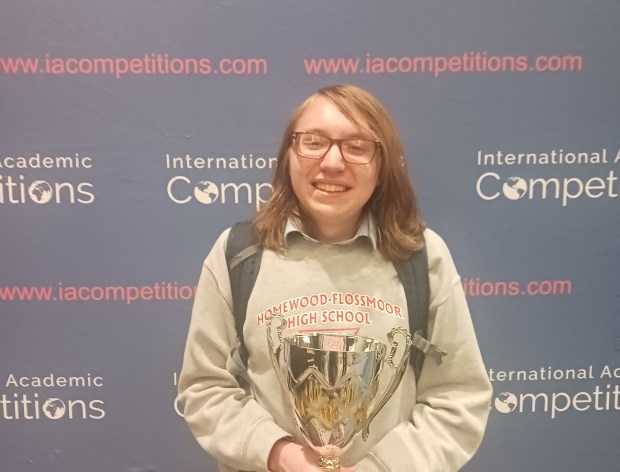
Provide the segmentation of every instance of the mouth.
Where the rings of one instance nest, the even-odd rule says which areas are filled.
[[[348,187],[346,187],[342,185],[323,183],[315,183],[314,186],[316,189],[327,193],[340,193],[344,192],[348,190]]]

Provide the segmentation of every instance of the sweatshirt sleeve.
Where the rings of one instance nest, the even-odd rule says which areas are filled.
[[[226,368],[227,359],[236,342],[237,336],[231,306],[230,284],[225,258],[226,231],[219,238],[203,265],[197,288],[179,381],[179,397],[184,407],[185,420],[199,444],[219,461],[238,470],[266,470],[269,452],[276,441],[290,435],[274,423],[273,417],[240,386],[236,379]]]
[[[489,413],[492,390],[480,353],[462,286],[448,249],[440,237],[428,230],[425,234],[428,248],[431,295],[429,318],[429,334],[431,342],[448,353],[440,365],[430,357],[426,359],[417,385],[416,402],[409,421],[398,425],[372,448],[370,452],[354,467],[357,472],[456,472],[473,456],[481,443]]]

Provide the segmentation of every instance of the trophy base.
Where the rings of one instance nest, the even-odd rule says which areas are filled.
[[[341,466],[340,460],[337,458],[332,458],[320,456],[318,464],[321,470],[326,471],[339,471]]]

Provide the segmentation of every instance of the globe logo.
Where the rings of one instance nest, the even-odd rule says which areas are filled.
[[[210,204],[217,200],[219,196],[219,190],[217,186],[213,183],[209,181],[200,181],[194,188],[194,195],[197,200],[201,203],[206,204]]]
[[[495,399],[494,403],[496,410],[501,413],[506,414],[510,413],[516,409],[517,405],[517,397],[513,394],[509,392],[503,392],[499,393]]]
[[[52,189],[49,183],[45,181],[41,180],[35,180],[28,188],[28,193],[33,201],[39,204],[44,204],[50,201],[52,197]]]
[[[503,185],[502,189],[503,193],[508,199],[513,200],[517,200],[521,198],[526,194],[527,190],[527,185],[526,181],[522,178],[513,176],[506,179],[505,183]]]
[[[44,413],[48,418],[53,419],[57,419],[61,418],[65,415],[66,411],[66,407],[63,401],[57,398],[48,398],[44,403],[42,408]]]

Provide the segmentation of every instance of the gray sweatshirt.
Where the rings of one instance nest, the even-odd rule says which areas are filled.
[[[185,419],[200,445],[218,460],[221,471],[266,471],[269,452],[278,439],[289,437],[300,444],[305,444],[295,426],[291,407],[277,379],[268,351],[266,321],[275,310],[286,318],[285,336],[305,332],[327,331],[371,337],[388,344],[387,334],[395,325],[408,329],[409,324],[405,294],[392,263],[384,258],[374,246],[373,238],[360,237],[346,245],[321,244],[297,234],[288,234],[285,254],[265,250],[257,280],[249,301],[244,333],[249,359],[246,375],[251,389],[242,389],[237,379],[226,367],[237,338],[232,310],[231,291],[225,257],[227,229],[218,239],[204,263],[197,290],[179,384],[179,395],[184,404]],[[453,472],[461,468],[474,454],[482,440],[491,401],[491,386],[483,364],[460,280],[446,245],[437,234],[427,229],[425,233],[429,263],[430,290],[429,341],[448,353],[441,365],[427,358],[417,384],[413,370],[409,365],[398,388],[370,425],[370,435],[365,442],[358,434],[341,458],[344,466],[355,466],[355,471],[424,472]],[[391,369],[385,369],[384,379]]]

